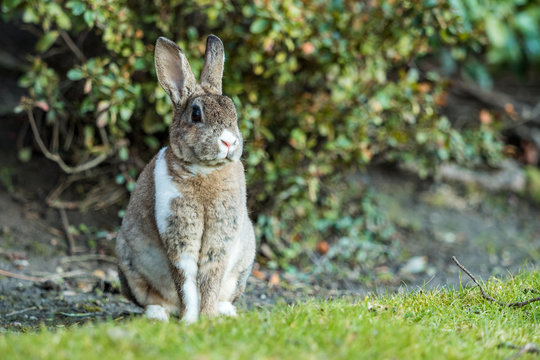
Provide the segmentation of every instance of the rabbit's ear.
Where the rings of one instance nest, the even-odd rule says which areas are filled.
[[[155,66],[159,82],[170,98],[173,104],[176,108],[180,108],[188,98],[195,90],[196,84],[196,80],[193,74],[188,61],[180,47],[177,44],[166,38],[161,37],[156,41],[155,52]]]
[[[211,35],[207,37],[204,66],[201,75],[201,86],[213,93],[220,95],[222,94],[222,82],[224,63],[225,59],[223,42],[215,35]]]

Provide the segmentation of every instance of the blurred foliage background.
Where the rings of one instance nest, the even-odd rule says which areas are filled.
[[[41,148],[68,173],[83,173],[98,167],[113,166],[116,184],[130,191],[143,165],[167,142],[167,128],[171,121],[171,106],[155,77],[153,50],[156,38],[161,35],[177,41],[185,51],[196,74],[202,69],[205,37],[214,32],[225,44],[227,57],[223,90],[236,104],[246,145],[244,154],[253,220],[270,266],[288,267],[302,259],[299,255],[321,244],[321,240],[332,241],[329,258],[368,265],[379,257],[390,256],[387,244],[392,241],[393,229],[361,183],[350,179],[350,169],[362,168],[371,163],[390,162],[412,165],[421,176],[431,176],[440,163],[452,161],[469,166],[497,167],[503,157],[500,127],[496,121],[475,121],[457,129],[440,110],[446,104],[447,88],[451,78],[462,78],[490,88],[494,74],[504,68],[523,74],[540,63],[540,3],[526,0],[434,0],[412,1],[378,0],[362,1],[336,0],[232,1],[50,0],[2,0],[2,18],[39,35],[20,85],[28,92],[16,111],[27,113],[34,126],[34,135],[46,140]],[[26,148],[19,155],[25,160],[31,155]]]

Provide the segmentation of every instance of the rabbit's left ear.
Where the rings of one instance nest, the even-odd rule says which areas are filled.
[[[196,80],[193,74],[188,61],[180,47],[175,43],[168,39],[161,37],[156,41],[155,52],[155,65],[158,81],[169,96],[173,104],[177,109],[182,107],[187,100],[193,93],[196,87]]]
[[[222,82],[224,63],[225,59],[223,42],[215,35],[210,35],[207,39],[204,65],[202,70],[200,83],[202,87],[211,92],[218,95],[222,95]]]

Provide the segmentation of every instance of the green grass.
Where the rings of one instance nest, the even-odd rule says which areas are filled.
[[[165,324],[138,319],[118,323],[110,322],[59,330],[52,332],[44,329],[36,333],[20,334],[9,333],[0,336],[0,358],[5,359],[176,359],[188,358],[203,359],[319,359],[336,358],[359,359],[417,359],[421,358],[502,359],[516,354],[517,350],[507,345],[521,346],[531,342],[540,344],[540,301],[520,309],[504,308],[484,300],[476,288],[468,287],[457,291],[445,290],[419,291],[414,293],[368,298],[359,300],[343,299],[328,301],[314,300],[292,306],[280,305],[270,309],[260,309],[242,313],[238,318],[204,319],[191,327],[175,321]],[[504,280],[492,279],[485,284],[489,293],[501,301],[521,301],[533,296],[529,289],[540,289],[540,271],[522,273]],[[538,355],[526,354],[519,359],[538,359]]]

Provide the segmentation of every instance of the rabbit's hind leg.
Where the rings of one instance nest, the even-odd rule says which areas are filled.
[[[144,278],[134,271],[119,268],[119,276],[122,287],[122,292],[127,298],[135,303],[139,306],[144,308],[144,314],[147,318],[162,321],[168,321],[169,314],[178,312],[178,307],[171,303],[166,299],[147,282]]]

